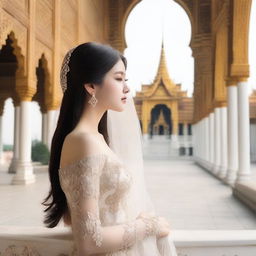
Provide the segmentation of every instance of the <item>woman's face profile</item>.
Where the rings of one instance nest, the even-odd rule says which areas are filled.
[[[129,88],[126,83],[126,72],[124,64],[122,60],[120,59],[112,68],[109,72],[106,73],[103,80],[103,84],[98,88],[96,98],[98,98],[100,103],[101,101],[105,108],[120,112],[124,110],[126,102],[126,101],[122,100],[123,97],[127,97],[127,93],[130,91]]]

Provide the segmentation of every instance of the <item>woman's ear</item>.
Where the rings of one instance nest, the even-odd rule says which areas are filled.
[[[91,96],[94,92],[95,94],[95,86],[93,84],[89,83],[85,83],[84,86],[85,89]]]

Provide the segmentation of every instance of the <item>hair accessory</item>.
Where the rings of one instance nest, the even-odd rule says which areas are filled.
[[[95,107],[98,101],[97,98],[96,98],[94,93],[93,92],[92,96],[88,102],[90,104],[94,107]]]
[[[70,49],[65,56],[63,60],[60,74],[60,81],[63,93],[64,93],[67,88],[67,74],[69,71],[70,70],[68,65],[69,63],[70,58],[72,53],[76,47],[75,47],[71,49]]]

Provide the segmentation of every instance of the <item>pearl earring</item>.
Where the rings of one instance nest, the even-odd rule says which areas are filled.
[[[92,96],[88,102],[90,104],[94,107],[95,107],[98,101],[96,98],[94,93],[93,92]]]

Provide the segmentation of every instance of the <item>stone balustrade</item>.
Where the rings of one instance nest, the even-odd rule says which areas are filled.
[[[177,250],[178,256],[243,256],[256,256],[256,230],[173,230],[169,238],[173,240]],[[53,229],[49,229],[44,227],[26,227],[4,226],[0,226],[0,255],[11,255],[48,256],[67,256],[72,255],[72,250],[73,246],[72,235],[70,228],[64,227],[57,227]]]

